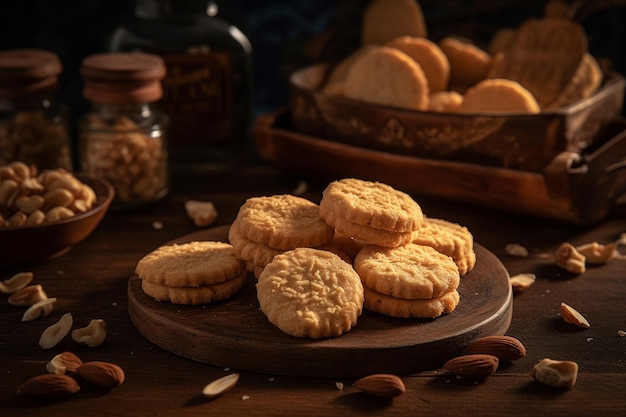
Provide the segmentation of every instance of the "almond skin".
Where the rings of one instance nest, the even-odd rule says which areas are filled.
[[[80,388],[76,380],[69,376],[62,374],[43,374],[34,377],[28,380],[18,387],[17,392],[32,397],[49,399],[66,397],[79,391]]]
[[[513,361],[523,358],[526,354],[526,349],[522,342],[515,338],[510,336],[487,336],[476,340],[470,343],[466,348],[464,352],[466,354],[486,354],[496,356],[502,361]]]
[[[492,374],[497,370],[499,363],[498,357],[486,354],[468,354],[470,355],[459,356],[451,359],[444,364],[443,368],[453,373],[467,378],[482,379]]]
[[[77,373],[86,380],[100,387],[111,388],[119,386],[125,381],[125,374],[121,367],[112,363],[100,361],[92,361],[84,363],[77,368]]]
[[[389,374],[373,374],[362,378],[354,382],[353,386],[363,392],[370,395],[386,398],[393,398],[405,393],[406,389],[404,383],[398,376]]]

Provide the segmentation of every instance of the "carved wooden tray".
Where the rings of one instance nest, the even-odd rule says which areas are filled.
[[[256,296],[255,279],[251,275],[242,290],[230,299],[218,303],[199,306],[182,306],[154,300],[142,292],[140,279],[135,276],[130,278],[128,288],[128,306],[131,320],[139,332],[149,341],[175,354],[200,362],[235,369],[282,375],[324,377],[359,377],[373,373],[387,373],[404,374],[439,368],[447,359],[460,353],[468,343],[481,336],[505,334],[510,324],[512,311],[512,297],[508,272],[497,257],[477,243],[476,248],[477,262],[473,271],[463,277],[459,289],[462,299],[454,312],[433,320],[397,319],[365,311],[354,328],[340,337],[322,340],[302,339],[287,335],[271,324],[260,310]],[[228,226],[221,226],[186,235],[169,243],[181,243],[197,240],[214,240],[227,241]]]

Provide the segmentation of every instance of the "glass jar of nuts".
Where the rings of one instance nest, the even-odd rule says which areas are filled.
[[[141,53],[104,53],[90,56],[83,60],[81,70],[84,81],[83,96],[91,102],[91,110],[85,116],[79,126],[81,170],[87,174],[108,180],[117,192],[111,209],[126,209],[138,207],[157,201],[167,194],[170,186],[167,141],[168,117],[153,106],[162,95],[161,81],[166,71],[162,59],[156,55]]]
[[[58,102],[54,96],[58,88],[58,78],[62,71],[62,65],[57,55],[52,52],[34,49],[13,49],[0,52],[0,167],[17,160],[45,169],[62,168],[71,171],[72,165],[67,107]]]

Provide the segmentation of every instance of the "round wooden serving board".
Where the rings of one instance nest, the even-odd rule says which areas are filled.
[[[452,313],[433,320],[405,319],[387,317],[365,310],[354,328],[340,337],[321,340],[295,338],[282,332],[268,321],[260,309],[256,296],[254,276],[249,276],[247,283],[241,291],[229,299],[213,304],[187,306],[155,301],[142,291],[140,279],[136,276],[130,278],[128,288],[128,307],[131,320],[139,332],[151,342],[175,354],[200,362],[234,369],[292,376],[357,378],[374,373],[405,374],[438,368],[448,359],[461,353],[468,343],[482,336],[504,334],[510,325],[512,310],[512,295],[508,272],[496,256],[480,245],[475,244],[477,262],[473,271],[463,277],[459,289],[461,302]],[[199,240],[214,240],[227,242],[228,226],[220,226],[187,235],[168,243],[182,243]]]

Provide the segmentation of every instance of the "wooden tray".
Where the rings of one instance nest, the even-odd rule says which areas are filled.
[[[291,124],[289,111],[280,110],[259,116],[254,124],[254,136],[259,153],[266,160],[289,172],[319,180],[330,180],[347,177],[381,181],[411,194],[433,196],[449,200],[482,205],[508,211],[583,225],[593,224],[606,217],[626,195],[626,122],[618,119],[603,131],[604,137],[584,153],[562,152],[541,172],[534,172],[501,168],[456,161],[424,158],[368,149],[311,136],[295,131]]]
[[[364,311],[357,324],[351,331],[339,337],[323,340],[301,339],[287,335],[271,324],[260,310],[256,296],[255,279],[251,275],[243,289],[229,300],[201,306],[182,306],[154,300],[142,292],[140,279],[135,276],[130,278],[128,288],[128,305],[130,318],[137,329],[146,339],[168,351],[199,362],[235,369],[283,375],[321,377],[358,377],[378,372],[402,374],[438,368],[448,359],[460,353],[469,342],[483,336],[504,334],[510,325],[512,310],[512,297],[508,272],[497,257],[480,245],[476,245],[477,262],[473,271],[463,277],[459,290],[462,299],[454,312],[433,320],[397,319]],[[197,240],[212,240],[227,241],[228,225],[195,232],[168,243],[182,243]]]

